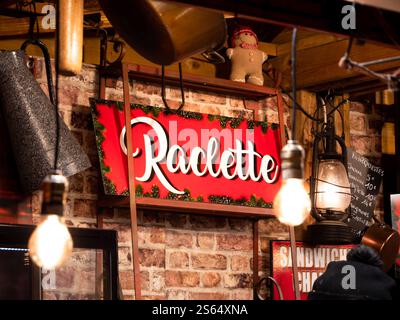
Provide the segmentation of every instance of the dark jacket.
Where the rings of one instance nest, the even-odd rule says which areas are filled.
[[[347,256],[347,261],[338,261],[329,263],[325,272],[314,282],[313,289],[308,296],[308,300],[392,300],[396,285],[395,281],[382,270],[382,262],[376,252],[371,248],[364,246],[358,246],[350,251]]]

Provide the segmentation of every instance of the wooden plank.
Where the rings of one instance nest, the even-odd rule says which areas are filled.
[[[151,198],[147,198],[137,198],[136,203],[137,207],[142,210],[150,210],[174,212],[184,212],[194,214],[216,216],[238,217],[247,218],[254,218],[258,219],[263,218],[271,218],[275,216],[273,209],[254,207],[227,205],[202,202],[183,201]],[[129,197],[108,196],[98,200],[98,207],[129,207]]]
[[[348,40],[339,41],[316,47],[299,51],[297,55],[297,84],[299,89],[310,89],[316,86],[320,86],[325,83],[337,81],[337,82],[359,76],[360,74],[345,70],[338,66],[338,62],[343,55],[347,48]],[[352,60],[359,62],[364,62],[377,59],[391,57],[400,55],[400,50],[397,50],[372,44],[367,44],[363,45],[353,45],[350,56]],[[275,59],[270,63],[279,70],[283,72],[283,84],[286,88],[290,86],[290,57],[288,53]],[[400,62],[395,62],[377,65],[370,68],[376,71],[391,69],[400,67]]]
[[[308,37],[305,37],[297,40],[297,50],[299,51],[307,49],[316,47],[340,40],[338,36],[326,34],[317,34],[314,32],[310,32]],[[289,38],[287,42],[277,45],[277,56],[281,56],[286,54],[290,54],[291,50],[291,43]],[[290,35],[291,37],[291,30]]]
[[[228,80],[184,73],[183,76],[183,83],[185,88],[210,92],[227,95],[238,96],[254,100],[264,99],[265,97],[275,95],[277,94],[277,90],[273,88]],[[131,64],[129,66],[129,76],[137,80],[150,82],[161,83],[161,68]],[[173,86],[179,86],[179,72],[171,70],[166,70],[165,74],[166,84]],[[120,77],[120,68],[108,68],[100,68],[100,72],[103,76],[112,77]]]
[[[134,278],[135,300],[142,300],[141,290],[141,286],[140,263],[139,259],[138,236],[137,215],[135,185],[134,180],[135,174],[133,157],[127,155],[129,188],[129,204],[130,212],[132,245],[133,265]],[[124,103],[124,113],[127,144],[127,154],[132,156],[132,150],[133,146],[132,142],[131,117],[129,85],[128,65],[124,64],[122,66],[123,85]]]
[[[238,13],[238,18],[247,19],[289,27],[296,27],[345,36],[353,36],[360,39],[370,40],[376,43],[380,43],[392,47],[396,46],[393,40],[399,40],[396,30],[400,30],[400,13],[379,9],[375,7],[358,5],[357,8],[357,24],[356,29],[344,29],[340,22],[344,15],[340,12],[344,6],[350,4],[346,1],[340,0],[321,1],[309,0],[296,1],[290,0],[258,0],[244,1],[222,0],[218,1],[208,0],[176,0],[174,1],[213,9]]]
[[[29,30],[29,18],[16,18],[4,16],[0,16],[0,39],[5,37],[10,38],[14,36],[27,35]],[[101,10],[98,4],[96,5],[93,0],[88,3],[85,0],[85,4],[84,15],[88,14],[101,13],[101,24],[102,28],[110,28],[111,24],[107,18]],[[54,33],[55,29],[43,29],[42,23],[43,17],[38,17],[39,27],[39,32],[41,36]],[[37,1],[36,6],[36,11],[41,14],[42,8],[46,5],[54,5],[50,2],[38,3]],[[10,7],[11,8],[15,8],[15,5]],[[36,25],[34,31],[36,33]]]

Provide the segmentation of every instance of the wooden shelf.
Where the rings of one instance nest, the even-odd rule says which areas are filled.
[[[199,202],[172,200],[149,198],[136,198],[136,204],[138,209],[147,209],[174,212],[179,212],[189,214],[194,214],[212,216],[237,217],[257,219],[266,219],[275,217],[272,209],[264,208],[219,204]],[[101,208],[129,208],[129,197],[113,196],[105,196],[99,200],[97,205]]]
[[[183,74],[183,82],[184,88],[214,93],[224,95],[230,95],[252,100],[259,100],[267,97],[276,95],[277,89],[245,83],[242,83],[224,79],[201,76],[189,74]],[[132,79],[160,84],[161,86],[161,68],[132,64],[128,64],[129,76]],[[120,77],[122,73],[121,66],[112,66],[108,67],[99,67],[100,76],[115,78]],[[165,83],[169,86],[180,86],[179,77],[179,72],[173,71],[165,70]]]

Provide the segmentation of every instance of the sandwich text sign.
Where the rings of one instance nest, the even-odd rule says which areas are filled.
[[[327,266],[331,261],[341,261],[346,260],[347,253],[354,245],[321,245],[313,246],[305,244],[301,241],[296,243],[297,262],[300,294],[302,300],[307,300],[308,293],[311,291],[315,280],[324,273]],[[293,288],[292,257],[291,252],[290,241],[272,241],[272,275],[275,279],[281,288],[284,300],[294,300],[295,296]],[[273,299],[279,300],[278,290],[274,288]]]

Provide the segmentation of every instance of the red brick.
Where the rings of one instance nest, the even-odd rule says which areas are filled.
[[[208,104],[220,104],[225,105],[227,101],[225,96],[222,95],[208,94],[202,92],[196,91],[193,90],[191,94],[191,98],[193,102],[198,103],[204,102]]]
[[[96,201],[92,200],[82,199],[75,199],[74,204],[74,211],[73,215],[75,216],[84,217],[88,217],[92,218],[96,217],[97,213],[97,206]]]
[[[179,247],[192,248],[193,244],[192,234],[190,233],[177,232],[168,230],[166,236],[166,244],[170,247],[177,248]]]
[[[120,271],[119,274],[119,278],[121,286],[123,290],[134,290],[134,275],[132,270],[128,270],[130,271]],[[149,272],[147,271],[142,271],[140,272],[141,276],[141,284],[142,290],[146,291],[149,290]]]
[[[225,292],[190,292],[189,295],[189,299],[194,300],[228,300],[229,298],[229,294]]]
[[[358,102],[351,102],[350,105],[350,110],[351,112],[354,111],[362,113],[370,114],[372,112],[372,108],[371,108],[370,104]]]
[[[75,279],[73,287],[69,287],[72,289],[83,292],[94,292],[95,290],[95,286],[96,280],[95,271],[94,269],[90,270],[73,269],[72,272],[76,273]]]
[[[85,179],[84,192],[90,194],[98,194],[99,184],[98,176],[93,174],[87,174]]]
[[[353,131],[358,131],[364,133],[366,133],[367,129],[367,120],[365,116],[365,115],[358,113],[351,112],[349,117],[350,125],[350,130]]]
[[[225,270],[227,267],[227,260],[226,256],[219,254],[208,254],[196,253],[192,253],[191,256],[192,267],[195,269],[210,269]]]
[[[164,250],[152,249],[140,249],[139,252],[139,257],[140,263],[142,266],[149,267],[153,267],[164,268],[165,266],[165,252]]]
[[[168,300],[187,300],[187,291],[185,290],[176,290],[172,289],[174,290],[167,290],[166,295]]]
[[[215,287],[219,285],[221,281],[221,277],[220,274],[213,272],[206,272],[208,273],[204,273],[201,278],[202,279],[202,283],[204,287]]]
[[[131,248],[129,247],[121,247],[121,245],[118,249],[118,261],[120,266],[124,266],[129,267],[131,266],[132,260]]]
[[[236,291],[232,293],[231,299],[234,300],[253,300],[253,294],[252,290],[239,290],[241,291]]]
[[[231,270],[234,271],[248,271],[249,269],[249,264],[250,260],[249,257],[243,256],[232,256],[231,259]]]
[[[363,155],[367,155],[371,153],[373,151],[375,144],[374,138],[369,136],[361,136],[351,135],[350,139],[351,141],[351,147],[355,149],[355,151]]]
[[[266,108],[276,111],[277,111],[277,98],[275,97],[271,97],[266,99]]]
[[[166,285],[170,287],[194,287],[198,286],[200,282],[200,278],[199,273],[195,272],[183,271],[173,271],[167,270],[165,273],[165,277]]]
[[[143,300],[166,300],[166,296],[164,295],[142,295]]]
[[[147,211],[147,210],[143,212],[143,224],[148,225],[163,225],[164,223],[164,216],[161,214],[157,212],[151,211]]]
[[[289,231],[287,226],[281,223],[277,219],[273,218],[273,219],[260,220],[258,224],[260,234],[265,234],[269,235],[273,233],[282,233],[287,232]]]
[[[156,271],[152,272],[150,280],[151,284],[151,291],[156,292],[164,292],[165,290],[165,272],[163,271]]]
[[[67,289],[71,289],[73,287],[74,279],[76,274],[74,269],[70,267],[62,267],[57,270],[56,275],[56,287],[59,289],[63,288]]]
[[[150,233],[150,242],[156,244],[161,244],[165,243],[165,228],[151,227],[149,231]]]
[[[219,249],[226,250],[251,250],[252,248],[252,238],[249,236],[238,235],[232,234],[224,234],[222,235],[217,235],[217,246]]]
[[[215,244],[215,235],[213,234],[205,234],[201,233],[197,235],[197,244],[196,242],[197,247],[198,247],[202,249],[213,249]]]
[[[82,173],[78,173],[68,178],[69,186],[69,192],[83,193],[84,189],[84,177]]]
[[[221,229],[226,227],[226,218],[218,217],[214,217],[194,216],[193,215],[189,217],[192,229],[208,229],[206,230],[215,229]]]
[[[148,83],[140,82],[135,82],[134,87],[135,92],[139,92],[142,94],[154,95],[161,96],[161,87],[159,86],[152,85]]]
[[[246,273],[242,273],[240,274],[225,274],[224,277],[224,286],[228,288],[251,288],[252,286],[252,274]]]
[[[165,215],[166,225],[170,227],[177,228],[182,228],[186,225],[187,221],[187,216],[182,214],[177,214],[171,213],[173,214],[167,214]]]
[[[189,264],[189,257],[187,253],[185,252],[173,252],[169,254],[169,267],[172,268],[188,268]]]
[[[103,228],[105,229],[109,229],[117,231],[118,238],[118,242],[121,243],[126,243],[131,241],[131,228],[129,224],[111,223],[104,223]]]
[[[230,218],[228,221],[229,226],[232,230],[239,231],[247,231],[252,230],[252,222],[246,219],[242,219]]]
[[[270,256],[268,255],[260,255],[258,259],[258,269],[261,271],[269,270],[270,266]],[[253,258],[250,258],[250,267],[252,271],[253,269]]]

